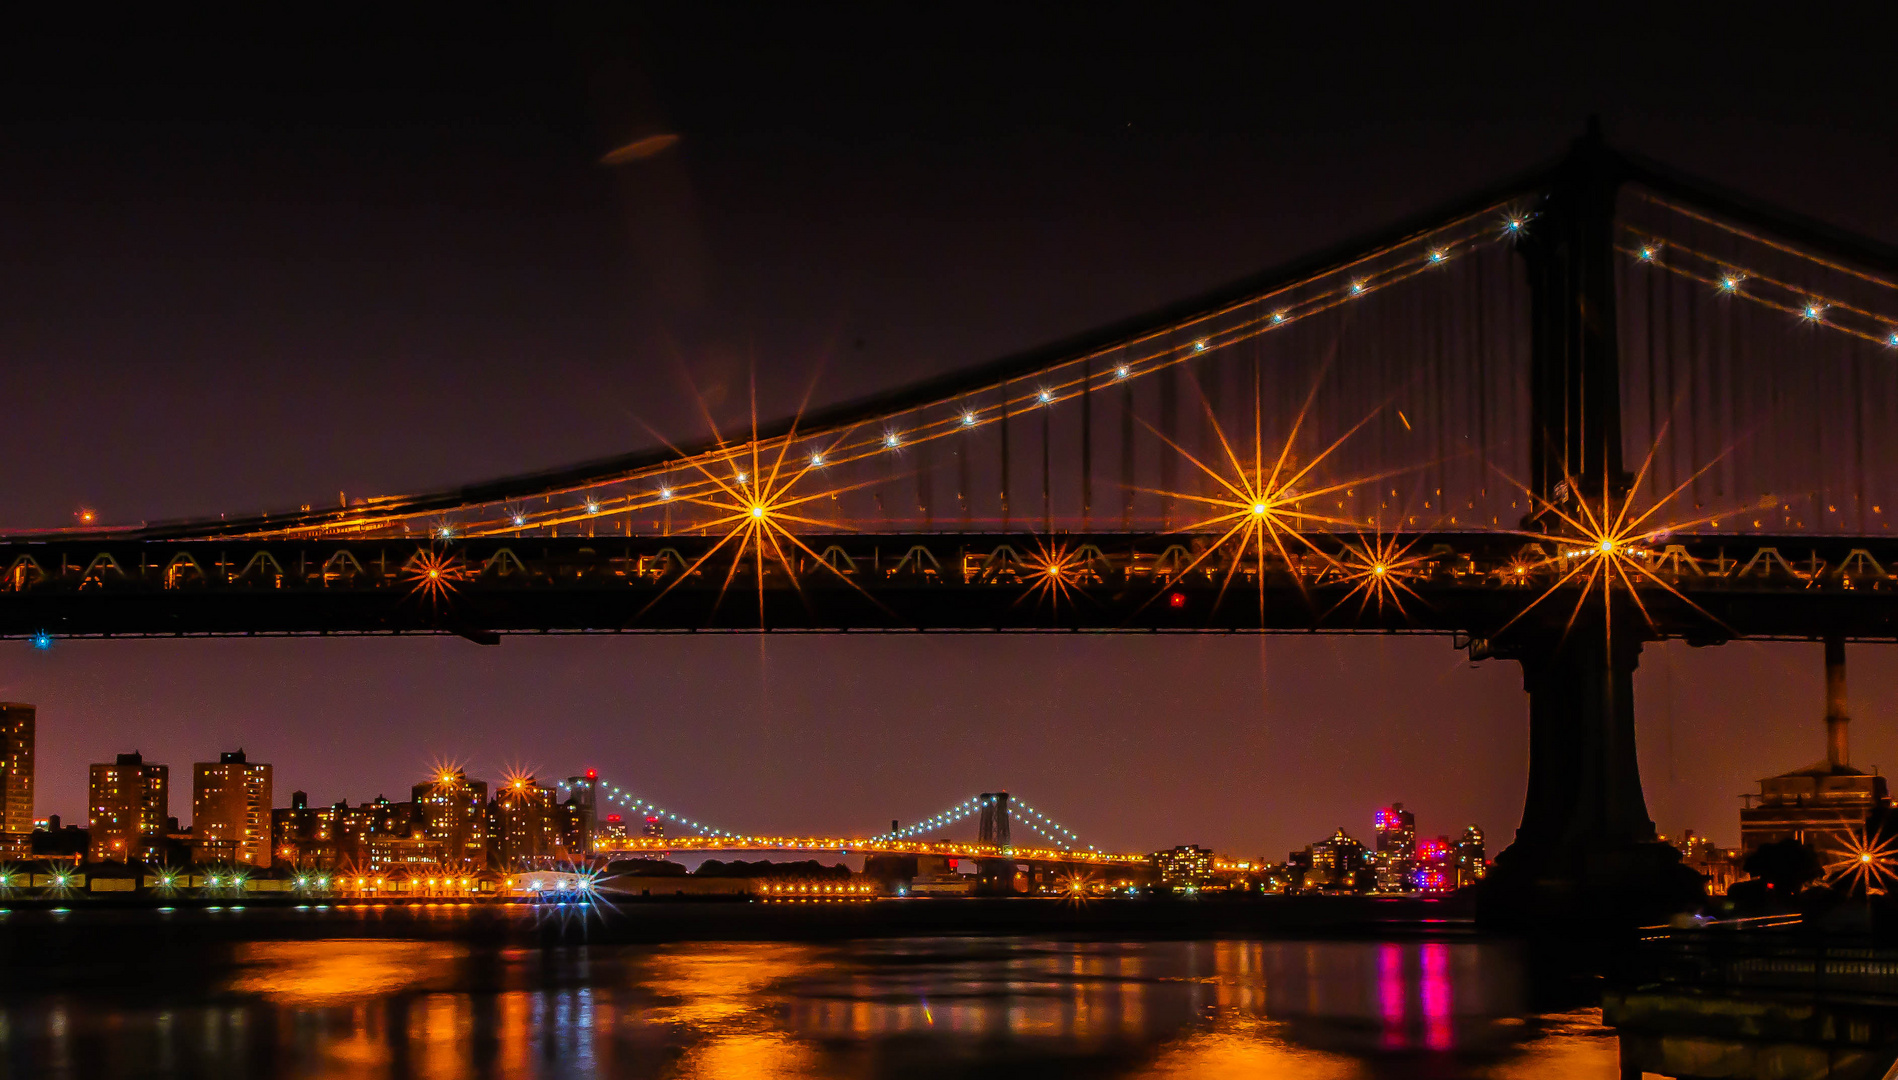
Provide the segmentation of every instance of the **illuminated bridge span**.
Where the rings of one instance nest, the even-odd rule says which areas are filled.
[[[1142,853],[1117,853],[1049,847],[1002,845],[946,841],[896,840],[877,838],[740,836],[736,837],[699,836],[674,838],[635,838],[601,841],[596,846],[596,851],[661,854],[687,852],[775,852],[830,853],[841,855],[934,855],[973,859],[1009,859],[1021,861],[1109,866],[1149,865],[1150,855]]]
[[[692,831],[680,836],[635,836],[597,841],[596,851],[661,854],[681,852],[794,852],[857,855],[937,855],[961,858],[1107,866],[1146,865],[1150,860],[1147,854],[1105,852],[1081,843],[1073,832],[1016,796],[1001,791],[979,794],[906,827],[874,837],[800,836],[743,834],[716,828],[640,797],[603,778],[594,790],[600,805],[624,809],[638,818],[668,823]],[[977,819],[978,840],[971,842],[925,838],[972,818]],[[1012,844],[1013,826],[1020,825],[1041,837],[1040,843]],[[560,783],[563,794],[572,791],[569,783]]]
[[[672,447],[445,491],[264,514],[0,537],[0,634],[50,640],[69,635],[456,633],[487,642],[504,633],[729,630],[1212,630],[1460,633],[1512,656],[1566,630],[1583,600],[1623,601],[1629,639],[1818,635],[1898,639],[1890,577],[1898,563],[1898,340],[1898,254],[1583,140],[1568,158],[1370,238],[1111,328],[887,394]]]
[[[1611,884],[1672,874],[1645,808],[1635,761],[1632,675],[1644,642],[1675,637],[1706,644],[1747,637],[1898,640],[1898,251],[1608,148],[1593,130],[1562,159],[1382,232],[1154,313],[869,399],[712,433],[706,440],[436,492],[248,515],[0,536],[0,633],[48,644],[63,635],[453,633],[491,643],[505,633],[813,630],[1411,632],[1452,635],[1475,656],[1519,659],[1530,699],[1531,779],[1522,827],[1495,880]]]

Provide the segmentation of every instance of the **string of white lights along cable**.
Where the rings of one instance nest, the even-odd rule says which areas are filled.
[[[1011,808],[1019,808],[1031,816],[1031,819],[1020,819],[1038,833],[1059,844],[1065,842],[1068,847],[1085,847],[1090,851],[1099,850],[1092,845],[1083,845],[1077,835],[1018,798],[1011,797]],[[1055,832],[1052,834],[1034,824],[1037,819]]]
[[[603,778],[596,781],[599,791],[606,793],[610,801],[635,812],[661,817],[678,824],[700,830],[703,834],[734,839],[751,839],[746,835],[715,828],[673,812],[623,790]],[[569,786],[563,781],[560,786],[565,789]]]
[[[979,798],[974,797],[908,827],[886,834],[888,839],[901,840],[945,827],[979,812],[980,808]]]
[[[1076,845],[1039,827],[1031,820],[1024,818],[1016,818],[1015,823],[1027,828],[1053,847],[1065,850],[1073,850]]]

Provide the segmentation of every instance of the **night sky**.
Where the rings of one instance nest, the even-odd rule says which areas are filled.
[[[6,378],[0,528],[71,526],[82,507],[125,523],[420,490],[570,462],[705,433],[691,389],[732,422],[754,368],[765,414],[788,413],[814,375],[820,404],[960,367],[1130,315],[1364,231],[1557,154],[1596,111],[1614,142],[1887,242],[1898,242],[1898,139],[1885,26],[1722,17],[1723,23],[1407,26],[1357,11],[1333,24],[1279,18],[1248,26],[1096,4],[1034,19],[958,6],[925,23],[830,7],[822,19],[752,10],[542,23],[161,33],[113,38],[17,32],[0,45],[0,355]],[[39,812],[84,817],[85,765],[134,748],[175,770],[238,746],[275,765],[278,800],[399,797],[442,758],[489,778],[514,765],[553,779],[590,767],[660,803],[729,830],[868,831],[1005,787],[1100,846],[1135,850],[1188,842],[1275,859],[1341,825],[1364,837],[1375,805],[1403,800],[1428,836],[1479,823],[1500,849],[1520,816],[1527,707],[1514,663],[1469,664],[1442,639],[944,637],[512,639],[486,649],[459,639],[61,642],[47,654],[0,642],[0,697],[39,705]],[[1739,644],[1649,647],[1637,678],[1644,781],[1656,823],[1737,842],[1737,796],[1762,777],[1822,756],[1820,646]],[[1898,664],[1888,646],[1850,650],[1855,763],[1898,765]],[[612,148],[667,131],[682,138],[660,156],[601,165]]]

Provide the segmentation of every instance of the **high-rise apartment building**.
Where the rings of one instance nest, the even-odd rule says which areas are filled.
[[[1474,884],[1485,877],[1487,870],[1484,835],[1476,825],[1469,825],[1458,840],[1451,844],[1452,888],[1463,888]]]
[[[598,826],[598,775],[596,770],[588,769],[583,775],[568,778],[564,785],[568,796],[567,809],[563,817],[566,832],[571,833],[577,830],[583,842],[575,845],[572,835],[565,838],[568,850],[581,851],[589,850]]]
[[[217,763],[195,763],[193,785],[193,846],[199,863],[231,862],[266,867],[272,865],[271,824],[273,766],[248,762],[244,750],[222,753]]]
[[[1340,827],[1331,838],[1311,845],[1309,852],[1309,867],[1305,882],[1305,888],[1327,891],[1363,891],[1373,885],[1374,877],[1372,853]]]
[[[1182,845],[1175,848],[1154,853],[1152,859],[1162,883],[1171,886],[1193,887],[1205,885],[1213,879],[1213,851],[1193,845]]]
[[[143,762],[141,753],[119,754],[114,762],[90,765],[89,822],[92,859],[104,861],[162,861],[164,854],[169,806],[168,766]]]
[[[353,807],[346,800],[327,806],[310,806],[305,792],[293,792],[291,807],[272,811],[272,842],[277,860],[303,867],[337,869],[346,873],[363,874],[380,872],[392,866],[443,862],[444,844],[427,838],[416,826],[414,803],[395,803],[382,796]]]
[[[442,846],[441,858],[453,862],[468,862],[480,866],[486,865],[488,844],[487,785],[485,781],[469,780],[461,769],[444,769],[434,780],[413,786],[415,820],[425,838],[439,842]]]
[[[1373,857],[1376,887],[1380,891],[1394,891],[1407,890],[1413,887],[1416,867],[1415,815],[1404,808],[1401,802],[1377,811],[1375,817],[1375,851]]]
[[[1416,891],[1433,893],[1446,892],[1456,888],[1451,841],[1447,836],[1440,836],[1434,839],[1421,839],[1416,842],[1415,864],[1411,874],[1411,885]]]
[[[0,702],[0,857],[23,857],[31,854],[31,836],[34,830],[34,758],[36,710],[32,704]]]
[[[496,856],[501,866],[510,868],[519,865],[522,860],[552,855],[560,847],[559,822],[555,791],[540,785],[531,777],[511,779],[497,791],[494,800]]]

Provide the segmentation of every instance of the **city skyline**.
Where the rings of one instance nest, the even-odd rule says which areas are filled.
[[[776,724],[757,724],[754,713],[732,708],[733,729],[716,733],[711,745],[750,761],[756,778],[735,777],[748,797],[729,802],[731,820],[723,820],[718,807],[700,807],[692,796],[696,778],[713,777],[717,786],[733,782],[734,776],[709,755],[681,713],[679,725],[661,727],[648,745],[666,748],[660,760],[658,783],[638,773],[639,753],[585,750],[577,740],[562,737],[556,724],[536,728],[542,739],[566,750],[569,764],[556,766],[558,751],[538,754],[526,749],[485,762],[454,753],[450,739],[431,730],[404,730],[394,737],[412,749],[405,760],[372,751],[388,739],[338,746],[313,715],[290,727],[309,731],[313,738],[258,741],[256,729],[240,718],[252,705],[232,702],[234,715],[214,733],[188,734],[193,718],[183,716],[163,725],[146,726],[137,718],[150,716],[155,706],[131,693],[119,699],[125,709],[116,717],[84,712],[87,699],[98,694],[95,683],[85,678],[47,689],[63,708],[79,708],[83,723],[52,727],[47,706],[40,706],[36,816],[59,811],[68,822],[83,819],[66,811],[83,805],[85,768],[117,751],[111,745],[141,750],[151,762],[195,762],[218,746],[245,746],[256,759],[279,764],[278,792],[308,790],[314,802],[326,804],[345,797],[354,804],[384,793],[396,798],[441,761],[457,761],[473,776],[495,779],[518,771],[559,777],[590,767],[654,801],[731,831],[759,831],[761,826],[806,829],[815,832],[864,832],[890,819],[931,813],[975,790],[1002,789],[1017,791],[1048,809],[1088,841],[1123,850],[1157,849],[1179,843],[1197,843],[1245,856],[1289,850],[1340,827],[1370,832],[1363,807],[1401,801],[1430,821],[1480,825],[1493,838],[1510,836],[1520,809],[1520,741],[1511,711],[1516,687],[1506,678],[1499,687],[1493,680],[1501,665],[1471,671],[1454,653],[1444,657],[1445,682],[1425,690],[1447,703],[1469,701],[1454,675],[1491,675],[1495,709],[1487,719],[1490,746],[1466,744],[1481,733],[1416,731],[1388,748],[1392,757],[1420,764],[1415,777],[1389,785],[1342,767],[1337,773],[1300,777],[1278,776],[1256,794],[1232,802],[1242,813],[1203,812],[1194,820],[1169,814],[1158,818],[1129,804],[1126,813],[1102,815],[1088,810],[1090,788],[1054,761],[1025,770],[1019,758],[1011,755],[1005,769],[1014,774],[1028,773],[1026,782],[1001,783],[977,778],[986,771],[969,748],[940,744],[912,745],[915,739],[891,738],[884,744],[902,755],[884,766],[893,774],[904,760],[927,777],[928,755],[939,750],[963,754],[958,768],[928,778],[939,797],[927,803],[914,784],[898,780],[887,785],[889,809],[878,806],[866,813],[856,809],[863,792],[881,784],[878,771],[856,772],[857,760],[814,778],[785,778],[775,771],[768,753],[773,744],[746,746],[749,735],[760,735],[781,747],[796,740],[795,732],[784,729],[796,720],[795,712],[779,711]],[[1694,684],[1688,678],[1726,681],[1754,679],[1758,711],[1749,717],[1728,717],[1728,735],[1748,730],[1734,726],[1745,719],[1753,730],[1773,734],[1788,728],[1788,751],[1765,747],[1763,738],[1728,738],[1677,715],[1671,738],[1664,714],[1643,725],[1643,772],[1651,810],[1662,833],[1674,835],[1691,828],[1725,846],[1738,845],[1738,794],[1753,789],[1755,780],[1810,763],[1823,750],[1823,681],[1818,670],[1804,688],[1799,670],[1761,672],[1702,665],[1702,673],[1674,671],[1678,698],[1691,699]],[[1864,664],[1853,669],[1855,759],[1869,767],[1883,761],[1898,719],[1879,706],[1898,699],[1898,686],[1881,685],[1877,668],[1867,673]],[[1472,785],[1449,792],[1451,797],[1417,798],[1413,789],[1428,786],[1434,773],[1468,767],[1472,751],[1501,781],[1485,786],[1479,773]],[[1684,788],[1708,786],[1689,770],[1723,759],[1734,789],[1730,797],[1719,792],[1691,803],[1679,797]],[[530,681],[510,688],[499,678],[487,686],[500,696],[491,715],[474,724],[501,727],[519,706],[507,695],[542,696]],[[33,657],[43,668],[64,666],[74,652],[145,648],[140,642],[62,642],[55,651]],[[1197,769],[1175,773],[1170,770],[1147,775],[1147,784],[1189,797],[1205,788]],[[352,643],[364,647],[423,647],[480,660],[485,654],[459,641]],[[1653,687],[1649,700],[1664,693],[1669,674],[1651,650],[1636,683],[1639,691]],[[107,747],[77,745],[91,740],[101,722],[124,737]],[[1091,691],[1102,701],[1131,689],[1124,685],[1093,686],[1078,682],[1067,688]],[[1257,757],[1260,775],[1270,777],[1270,746],[1239,744]],[[707,700],[703,691],[683,686],[675,688],[677,707]],[[1693,650],[1671,645],[1669,651],[1700,659],[1722,657],[1721,650]],[[1167,648],[1168,642],[1132,643],[1127,649],[1131,659],[1139,647]],[[1325,718],[1331,725],[1350,724],[1354,719],[1341,711]],[[1104,677],[1136,682],[1129,673],[1115,666]],[[755,660],[758,644],[752,641],[734,650]],[[407,706],[416,709],[411,715],[426,715],[419,703],[390,709],[399,716]],[[581,642],[550,642],[551,650],[571,649]],[[1018,734],[1024,745],[1038,735],[1032,728]],[[1727,653],[1753,652],[1753,646],[1728,647]],[[1820,646],[1808,647],[1817,670]],[[1318,732],[1305,729],[1310,743],[1319,743]],[[965,689],[973,706],[980,693]],[[85,694],[73,693],[74,686],[90,687]],[[294,696],[288,696],[284,707],[294,709]],[[1333,661],[1349,664],[1349,652]],[[1177,798],[1169,806],[1193,805]],[[505,648],[532,643],[510,641]],[[812,708],[822,703],[806,702],[802,706]],[[1854,659],[1865,650],[1851,649]],[[825,790],[833,781],[843,786]],[[795,703],[776,702],[780,709]],[[955,703],[942,703],[947,712]],[[376,718],[389,715],[377,709]]]

